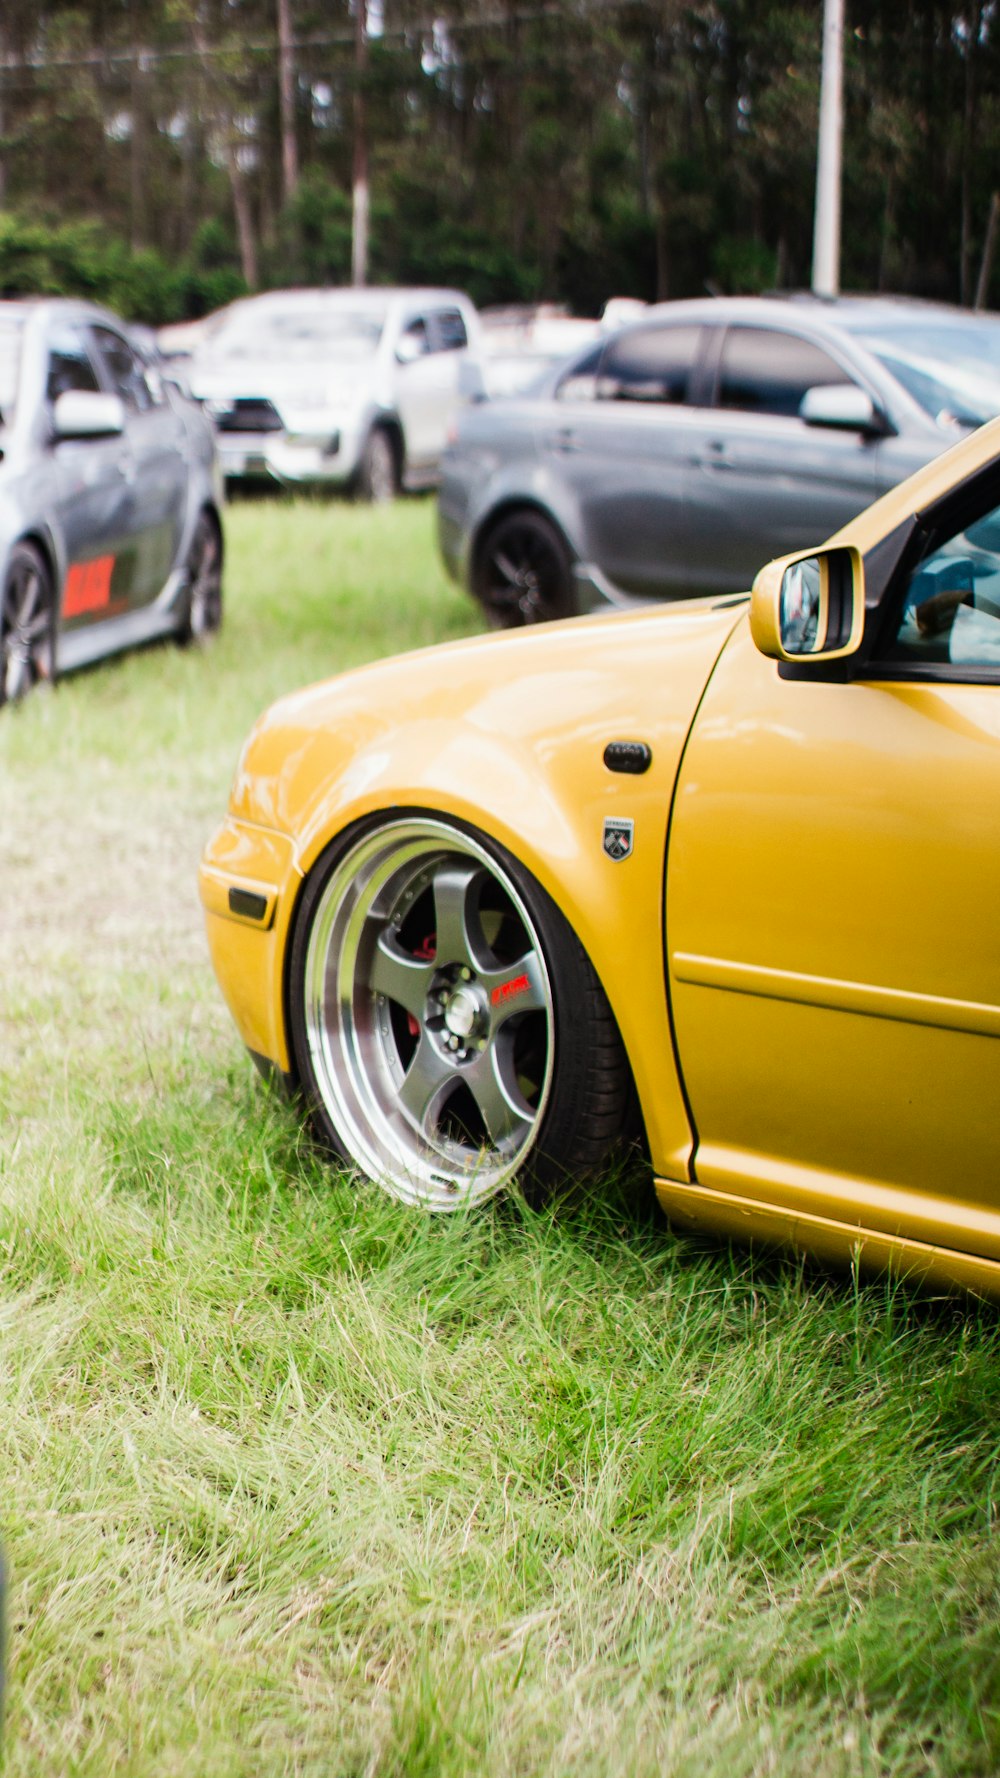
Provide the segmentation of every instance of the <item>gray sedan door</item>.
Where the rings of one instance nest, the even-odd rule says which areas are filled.
[[[625,592],[659,598],[682,595],[688,590],[692,535],[688,498],[694,412],[685,405],[703,331],[698,324],[630,328],[606,346],[595,378],[571,374],[558,389],[538,443],[554,478],[565,485],[579,515],[582,553]]]
[[[132,497],[132,455],[127,440],[121,435],[104,438],[54,439],[48,452],[46,474],[51,477],[52,503],[65,556],[60,602],[61,630],[80,631],[128,609],[134,564],[129,546]],[[68,391],[100,392],[100,384],[84,326],[60,319],[49,337],[45,393],[49,403]]]
[[[715,407],[700,410],[689,490],[693,536],[692,571],[700,590],[746,591],[759,567],[774,556],[810,546],[837,530],[881,493],[878,440],[860,431],[810,425],[798,417],[799,406],[808,387],[851,384],[851,374],[815,342],[778,329],[739,326],[727,328],[721,343]]]

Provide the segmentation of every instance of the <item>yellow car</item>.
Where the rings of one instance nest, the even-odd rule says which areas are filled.
[[[355,1168],[406,1201],[442,1210],[488,1197],[518,1175],[542,1182],[597,1166],[639,1114],[658,1194],[672,1221],[756,1235],[996,1291],[1000,1271],[1000,421],[933,462],[813,552],[769,564],[748,599],[696,602],[462,642],[386,661],[284,698],[262,718],[243,749],[226,817],[204,856],[200,883],[215,968],[243,1039],[261,1066],[300,1089],[318,1133]]]

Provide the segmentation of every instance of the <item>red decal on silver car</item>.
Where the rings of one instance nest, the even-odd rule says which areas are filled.
[[[84,563],[75,563],[68,568],[63,593],[63,617],[68,618],[103,609],[109,605],[111,580],[116,558],[112,555],[106,555]]]

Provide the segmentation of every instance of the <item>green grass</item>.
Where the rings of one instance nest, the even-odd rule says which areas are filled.
[[[171,1775],[322,1774],[335,1778],[553,1774],[740,1778],[752,1774],[992,1774],[1000,1764],[1000,1545],[996,1542],[999,1345],[996,1312],[670,1235],[643,1180],[621,1178],[538,1214],[514,1198],[470,1217],[429,1222],[326,1170],[244,1060],[208,968],[193,883],[199,849],[222,809],[240,741],[262,704],[290,686],[376,654],[473,629],[476,616],[437,567],[426,501],[378,514],[344,506],[268,502],[231,509],[227,630],[208,656],[157,649],[78,677],[0,719],[4,898],[0,906],[0,1522],[10,1570],[7,1774]]]

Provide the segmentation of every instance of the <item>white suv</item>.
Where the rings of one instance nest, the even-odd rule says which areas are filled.
[[[285,289],[246,299],[223,310],[196,347],[187,370],[191,389],[214,419],[223,474],[232,479],[270,478],[286,484],[324,484],[350,488],[365,499],[389,499],[400,489],[433,486],[450,421],[459,403],[482,384],[479,321],[470,299],[454,289]]]

